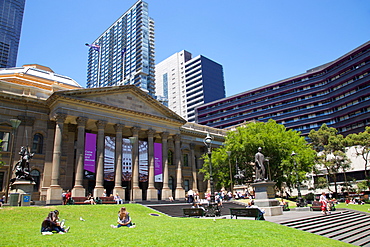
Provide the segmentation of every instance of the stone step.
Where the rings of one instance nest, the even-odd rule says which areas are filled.
[[[352,210],[340,210],[334,213],[333,211],[331,215],[322,215],[308,218],[304,218],[282,222],[280,224],[319,235],[337,240],[351,244],[359,246],[366,246],[370,247],[370,214],[356,211]]]
[[[365,238],[366,238],[370,237],[370,229],[366,230],[359,231],[359,230],[353,231],[354,234],[350,237],[346,238],[341,238],[340,241],[353,244],[354,242],[358,242]],[[333,239],[335,239],[334,237]]]
[[[320,231],[328,229],[328,224],[330,224],[330,228],[337,227],[337,226],[341,227],[345,227],[347,226],[343,224],[345,221],[345,224],[355,222],[363,218],[364,217],[360,215],[356,215],[348,216],[348,215],[345,217],[339,217],[331,219],[328,220],[319,224],[314,224],[310,226],[299,228],[301,230],[307,231],[312,233],[316,233]]]
[[[370,247],[370,237],[364,237],[356,241],[351,243],[351,244],[359,246],[363,246]]]
[[[322,215],[320,215],[316,216],[307,218],[303,218],[298,220],[292,220],[288,221],[280,222],[280,224],[285,225],[290,227],[294,227],[296,225],[308,223],[316,223],[316,222],[324,220],[325,218],[322,217]],[[335,215],[342,214],[340,215],[351,214],[352,216],[353,212],[347,211],[339,211],[341,212],[337,212],[330,215],[325,215],[328,217],[334,217],[334,215]]]
[[[354,229],[361,228],[365,228],[370,226],[370,223],[368,218],[364,217],[363,218],[356,221],[351,222],[347,222],[347,221],[340,225],[336,227],[331,227],[325,230],[323,230],[315,233],[326,237],[332,238],[338,236],[342,235],[340,234],[345,234],[353,230]]]
[[[330,214],[332,215],[326,215],[325,217],[322,215],[317,216],[308,218],[285,222],[279,223],[290,227],[292,227],[296,228],[300,225],[304,226],[302,225],[308,224],[306,225],[316,224],[320,222],[327,221],[328,219],[329,218],[338,217],[338,215],[340,215],[339,217],[344,217],[347,215],[351,215],[355,214],[353,212],[345,211],[341,211],[341,212]]]

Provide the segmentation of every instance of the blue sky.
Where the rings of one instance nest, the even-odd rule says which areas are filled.
[[[212,0],[147,0],[149,7],[149,16],[155,19],[155,30],[156,64],[175,53],[185,49],[195,56],[203,55],[223,65],[226,93],[227,97],[233,95],[303,73],[309,69],[336,59],[355,48],[370,40],[370,0],[308,0],[304,1],[290,0],[234,0],[230,1]],[[92,42],[137,1],[131,0],[26,0],[26,5],[18,57],[17,66],[36,63],[49,67],[59,74],[69,76],[85,87],[86,83],[87,55],[88,49],[84,44]]]

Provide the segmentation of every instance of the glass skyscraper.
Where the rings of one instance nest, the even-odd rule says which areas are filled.
[[[0,0],[0,68],[16,67],[16,62],[18,53],[18,49],[21,31],[24,9],[25,4],[25,0]]]
[[[155,66],[154,51],[154,22],[148,15],[148,3],[139,0],[91,44],[85,44],[89,47],[87,73],[87,88],[91,88],[132,84],[138,86],[150,95],[154,96],[155,92],[155,81],[154,70]]]

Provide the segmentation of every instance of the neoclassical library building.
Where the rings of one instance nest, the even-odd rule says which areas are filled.
[[[9,179],[14,177],[14,166],[20,158],[19,152],[21,147],[26,147],[34,154],[29,163],[29,172],[34,180],[32,201],[49,204],[61,204],[63,191],[71,190],[73,196],[85,196],[92,192],[94,197],[100,197],[105,191],[108,195],[117,193],[125,200],[141,201],[146,200],[166,200],[171,196],[181,201],[190,188],[202,194],[209,189],[209,181],[204,181],[203,175],[199,171],[203,164],[201,157],[207,150],[203,139],[209,134],[213,138],[212,145],[216,147],[222,145],[226,131],[188,122],[137,87],[132,85],[85,89],[72,79],[55,73],[48,67],[34,64],[16,68],[0,69],[0,138],[2,142],[0,174],[1,195],[4,195],[9,185]],[[14,126],[14,120],[20,120],[20,126]]]

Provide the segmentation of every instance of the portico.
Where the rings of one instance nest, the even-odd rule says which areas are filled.
[[[44,204],[62,204],[62,191],[71,190],[72,196],[81,197],[93,193],[94,197],[101,197],[104,191],[108,194],[117,194],[126,201],[156,200],[166,200],[170,197],[184,201],[186,192],[190,189],[202,195],[207,189],[207,184],[199,170],[203,164],[201,157],[206,151],[202,140],[209,132],[214,138],[216,146],[222,145],[226,131],[188,122],[134,85],[84,89],[70,78],[56,74],[49,68],[37,65],[27,65],[23,67],[4,70],[0,74],[2,94],[0,96],[3,109],[0,114],[0,131],[4,137],[8,136],[11,130],[9,119],[17,119],[21,121],[13,141],[8,138],[4,141],[14,143],[15,152],[10,152],[8,147],[0,151],[6,163],[0,170],[0,179],[8,177],[9,162],[18,160],[17,150],[22,146],[29,146],[35,154],[30,164],[30,173],[36,181],[31,193],[33,202]],[[7,182],[3,180],[2,195]]]
[[[125,200],[133,201],[167,199],[170,195],[179,200],[185,199],[185,190],[191,188],[196,191],[204,191],[205,184],[197,172],[202,162],[200,157],[204,151],[202,139],[206,132],[213,129],[202,125],[203,130],[182,128],[187,122],[176,114],[134,86],[121,86],[119,87],[71,90],[67,91],[56,92],[46,101],[50,107],[50,120],[56,123],[53,149],[52,174],[50,181],[44,180],[40,196],[46,195],[46,204],[55,204],[61,201],[62,189],[71,186],[72,196],[84,196],[91,191],[95,197],[100,197],[105,190],[109,194],[117,193]],[[61,166],[63,167],[65,162],[63,156],[70,156],[60,149],[67,143],[74,143],[75,147],[74,172],[73,180],[62,185],[59,181]],[[84,168],[86,146],[85,133],[95,134],[96,138],[96,150],[95,173],[88,177]],[[130,160],[123,165],[124,141],[132,137]],[[114,140],[114,144],[110,147],[113,151],[113,159],[109,162],[106,143],[107,138]],[[173,153],[170,165],[168,158],[168,151]],[[114,174],[108,178],[109,168]],[[223,137],[221,133],[217,133],[221,141]],[[70,129],[74,129],[75,133],[71,135]],[[204,188],[198,188],[198,184],[202,184]],[[74,138],[74,140],[68,140],[64,138]],[[162,162],[159,166],[157,158]],[[75,128],[68,128],[68,126],[75,126]],[[171,177],[172,184],[168,184]],[[156,147],[162,149],[155,151]],[[162,170],[156,175],[158,169]],[[123,176],[124,172],[128,177]],[[112,167],[108,167],[110,162]]]

